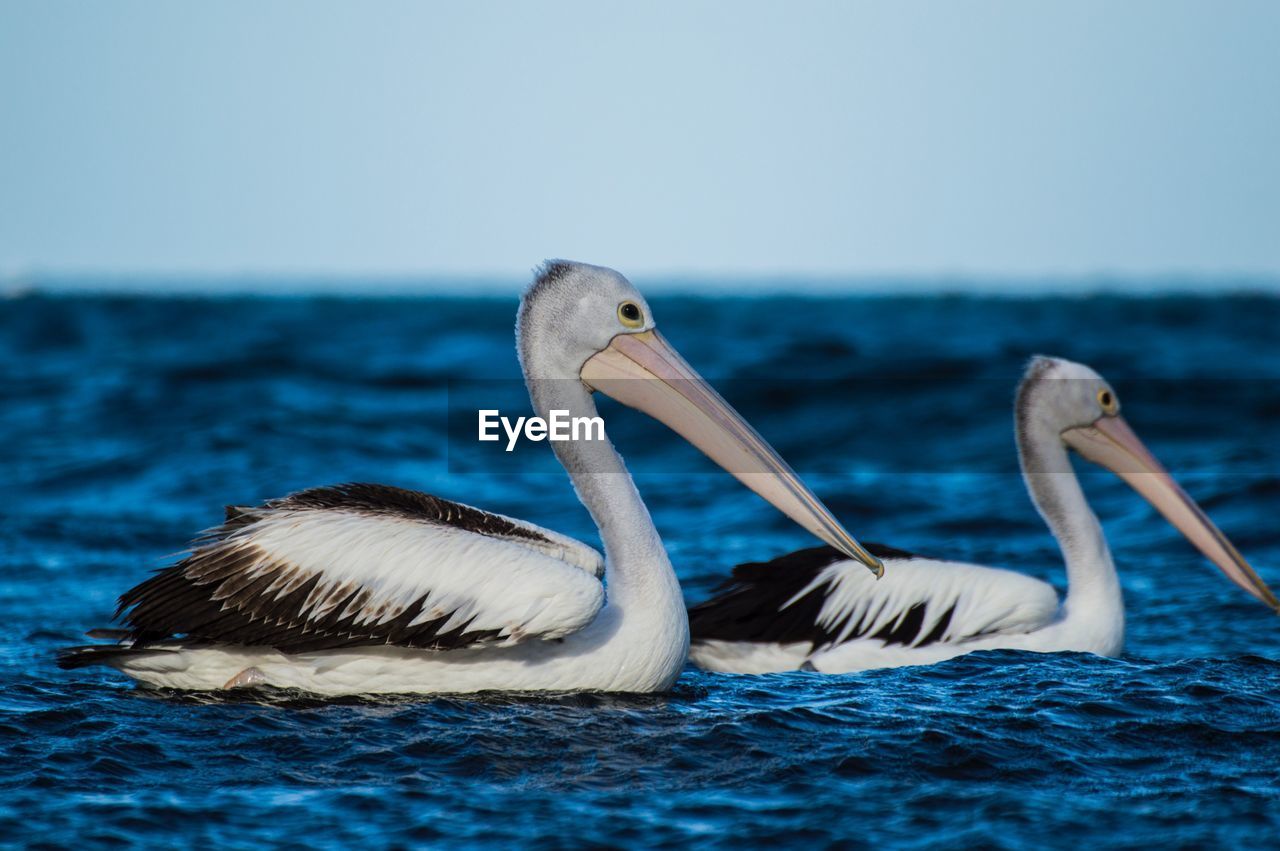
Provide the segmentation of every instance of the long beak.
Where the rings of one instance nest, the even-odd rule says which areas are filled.
[[[1144,445],[1124,420],[1117,416],[1103,416],[1089,426],[1070,429],[1061,434],[1064,440],[1086,458],[1105,467],[1118,475],[1145,498],[1200,551],[1237,585],[1279,613],[1280,601],[1231,543],[1202,510],[1182,489]]]
[[[781,512],[825,542],[868,567],[879,577],[884,565],[855,540],[767,442],[656,332],[652,330],[639,333],[616,335],[609,345],[586,361],[579,374],[586,385],[663,422]]]

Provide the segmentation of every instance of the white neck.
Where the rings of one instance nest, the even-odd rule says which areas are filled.
[[[649,633],[639,642],[639,647],[654,647],[656,634],[675,639],[687,650],[688,622],[678,581],[654,524],[618,452],[608,439],[553,442],[552,446],[569,475],[579,497],[597,525],[605,551],[608,606],[619,619],[619,631]],[[599,415],[587,388],[577,379],[527,380],[536,414],[546,419],[552,409],[569,411],[571,417]]]
[[[1061,438],[1051,428],[1020,411],[1017,426],[1017,436],[1022,474],[1033,502],[1058,542],[1064,558],[1068,580],[1068,592],[1062,610],[1063,625],[1075,632],[1076,627],[1090,646],[1080,646],[1080,650],[1117,653],[1123,641],[1124,614],[1121,589],[1112,558],[1101,526],[1088,504]]]

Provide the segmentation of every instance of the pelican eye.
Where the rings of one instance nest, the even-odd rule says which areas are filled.
[[[636,303],[631,301],[624,301],[618,307],[617,313],[620,322],[625,326],[631,328],[637,328],[643,325],[644,321],[642,311]]]
[[[1105,415],[1115,415],[1119,408],[1118,401],[1114,393],[1108,389],[1101,389],[1097,395],[1097,400]]]

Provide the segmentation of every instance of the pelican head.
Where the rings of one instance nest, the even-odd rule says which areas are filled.
[[[1234,583],[1279,613],[1280,601],[1214,523],[1184,491],[1145,446],[1122,417],[1119,395],[1104,378],[1088,366],[1057,358],[1037,357],[1031,361],[1019,390],[1018,413],[1024,428],[1057,434],[1062,442],[1085,458],[1115,473],[1146,499],[1202,553]]]
[[[523,298],[517,322],[518,350],[527,380],[578,379],[591,391],[599,391],[666,424],[773,506],[814,535],[880,575],[884,566],[849,534],[769,444],[667,343],[657,330],[647,301],[625,277],[612,269],[560,260],[547,261]]]

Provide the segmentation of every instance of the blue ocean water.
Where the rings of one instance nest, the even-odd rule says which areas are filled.
[[[30,296],[0,303],[0,623],[0,844],[60,846],[186,845],[334,847],[432,844],[535,848],[573,845],[741,847],[745,842],[852,847],[986,846],[1259,847],[1280,835],[1280,620],[1224,580],[1136,495],[1107,474],[1086,473],[1086,486],[1111,540],[1126,593],[1130,629],[1125,657],[980,653],[933,667],[844,675],[723,676],[687,670],[670,695],[318,700],[297,694],[190,695],[139,690],[113,671],[56,669],[52,652],[109,620],[115,597],[220,518],[223,504],[253,502],[313,485],[361,479],[421,488],[599,542],[562,473],[474,454],[450,419],[466,391],[519,375],[511,343],[514,299],[148,298]],[[1280,586],[1280,300],[1260,295],[1218,298],[667,298],[650,300],[663,333],[751,419],[859,537],[936,555],[1015,567],[1063,586],[1059,555],[1015,476],[1010,398],[1026,357],[1038,351],[1089,362],[1117,386],[1129,421],[1272,585]],[[618,407],[604,408],[614,438],[631,463],[692,603],[707,596],[733,565],[811,545],[811,539],[657,427]]]

